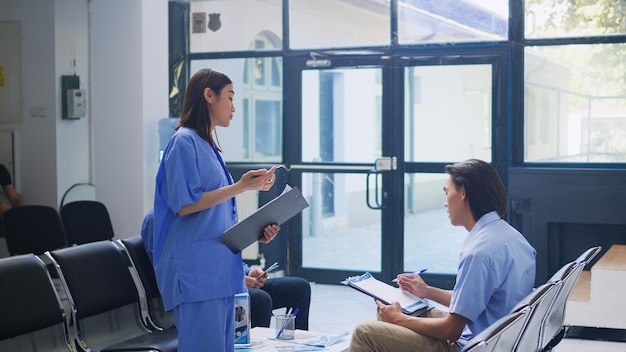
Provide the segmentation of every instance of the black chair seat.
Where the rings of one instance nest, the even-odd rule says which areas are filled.
[[[0,259],[0,351],[37,351],[60,352],[73,351],[70,344],[64,309],[51,279],[43,261],[32,253]]]
[[[177,344],[178,333],[176,329],[168,329],[166,330],[153,332],[148,334],[141,335],[126,341],[109,346],[102,349],[102,352],[111,352],[134,351],[154,350],[162,352],[173,352],[177,351]]]
[[[64,248],[46,253],[55,263],[73,309],[73,317],[76,347],[82,352],[101,351],[146,351],[155,350],[163,352],[176,351],[178,343],[177,331],[151,330],[141,318],[140,295],[130,270],[130,264],[126,256],[114,242],[106,240]]]

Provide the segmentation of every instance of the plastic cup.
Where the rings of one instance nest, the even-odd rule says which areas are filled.
[[[296,317],[293,315],[276,315],[276,338],[278,339],[287,340],[294,339],[295,331],[295,321]]]

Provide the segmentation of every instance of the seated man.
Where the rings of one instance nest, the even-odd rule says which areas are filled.
[[[25,204],[22,198],[16,190],[12,182],[11,176],[7,168],[2,164],[0,164],[0,185],[2,188],[4,194],[4,198],[0,196],[0,238],[4,238],[4,227],[2,223],[2,218],[5,212],[13,207],[21,206]],[[4,242],[2,249],[0,252],[4,252]]]
[[[250,308],[251,326],[269,327],[273,309],[285,307],[300,308],[296,317],[296,329],[308,330],[308,326],[310,303],[311,290],[310,285],[305,279],[297,277],[290,277],[268,278],[267,273],[263,274],[263,270],[258,267],[254,267],[250,268],[247,264],[242,263],[245,274],[245,280],[250,296]],[[149,256],[152,261],[152,253],[153,213],[152,210],[145,216],[142,226],[141,235],[145,246]]]
[[[296,316],[295,329],[308,330],[309,310],[310,306],[311,288],[308,281],[299,277],[288,277],[267,278],[267,273],[259,277],[264,271],[258,267],[250,267],[244,263],[245,281],[250,295],[251,323],[252,327],[258,326],[269,327],[273,309],[281,308],[300,308]]]
[[[375,351],[459,351],[468,340],[511,311],[513,307],[533,289],[535,278],[535,250],[520,233],[501,218],[506,212],[507,199],[504,187],[494,168],[484,161],[472,159],[460,163],[446,166],[445,171],[450,175],[443,189],[446,195],[445,205],[448,210],[451,225],[462,226],[469,232],[462,247],[455,286],[451,292],[427,285],[418,275],[398,274],[398,284],[401,289],[450,307],[448,313],[433,309],[423,317],[416,317],[403,314],[398,302],[386,306],[377,300],[379,320],[358,324],[353,334],[350,347],[350,352]]]

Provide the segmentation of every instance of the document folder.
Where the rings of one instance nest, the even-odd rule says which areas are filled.
[[[298,188],[287,185],[280,195],[264,205],[251,215],[234,225],[224,232],[220,239],[233,253],[237,254],[250,245],[262,237],[264,228],[268,225],[275,224],[281,225],[296,215],[309,206],[308,202],[304,198]]]
[[[398,302],[402,308],[403,313],[408,314],[421,314],[426,311],[430,310],[427,300],[416,296],[397,287],[392,286],[376,279],[368,272],[361,275],[348,278],[340,283],[358,290],[380,301],[385,304],[391,304],[394,302]]]

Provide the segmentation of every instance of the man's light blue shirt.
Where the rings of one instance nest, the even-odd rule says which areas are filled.
[[[509,313],[518,302],[532,291],[535,279],[535,261],[536,251],[519,232],[505,221],[495,211],[483,215],[468,234],[461,251],[456,283],[453,290],[450,308],[450,312],[463,316],[469,320],[467,326],[473,335],[468,335],[467,328],[458,343],[462,346],[472,337],[486,328],[500,318]]]

